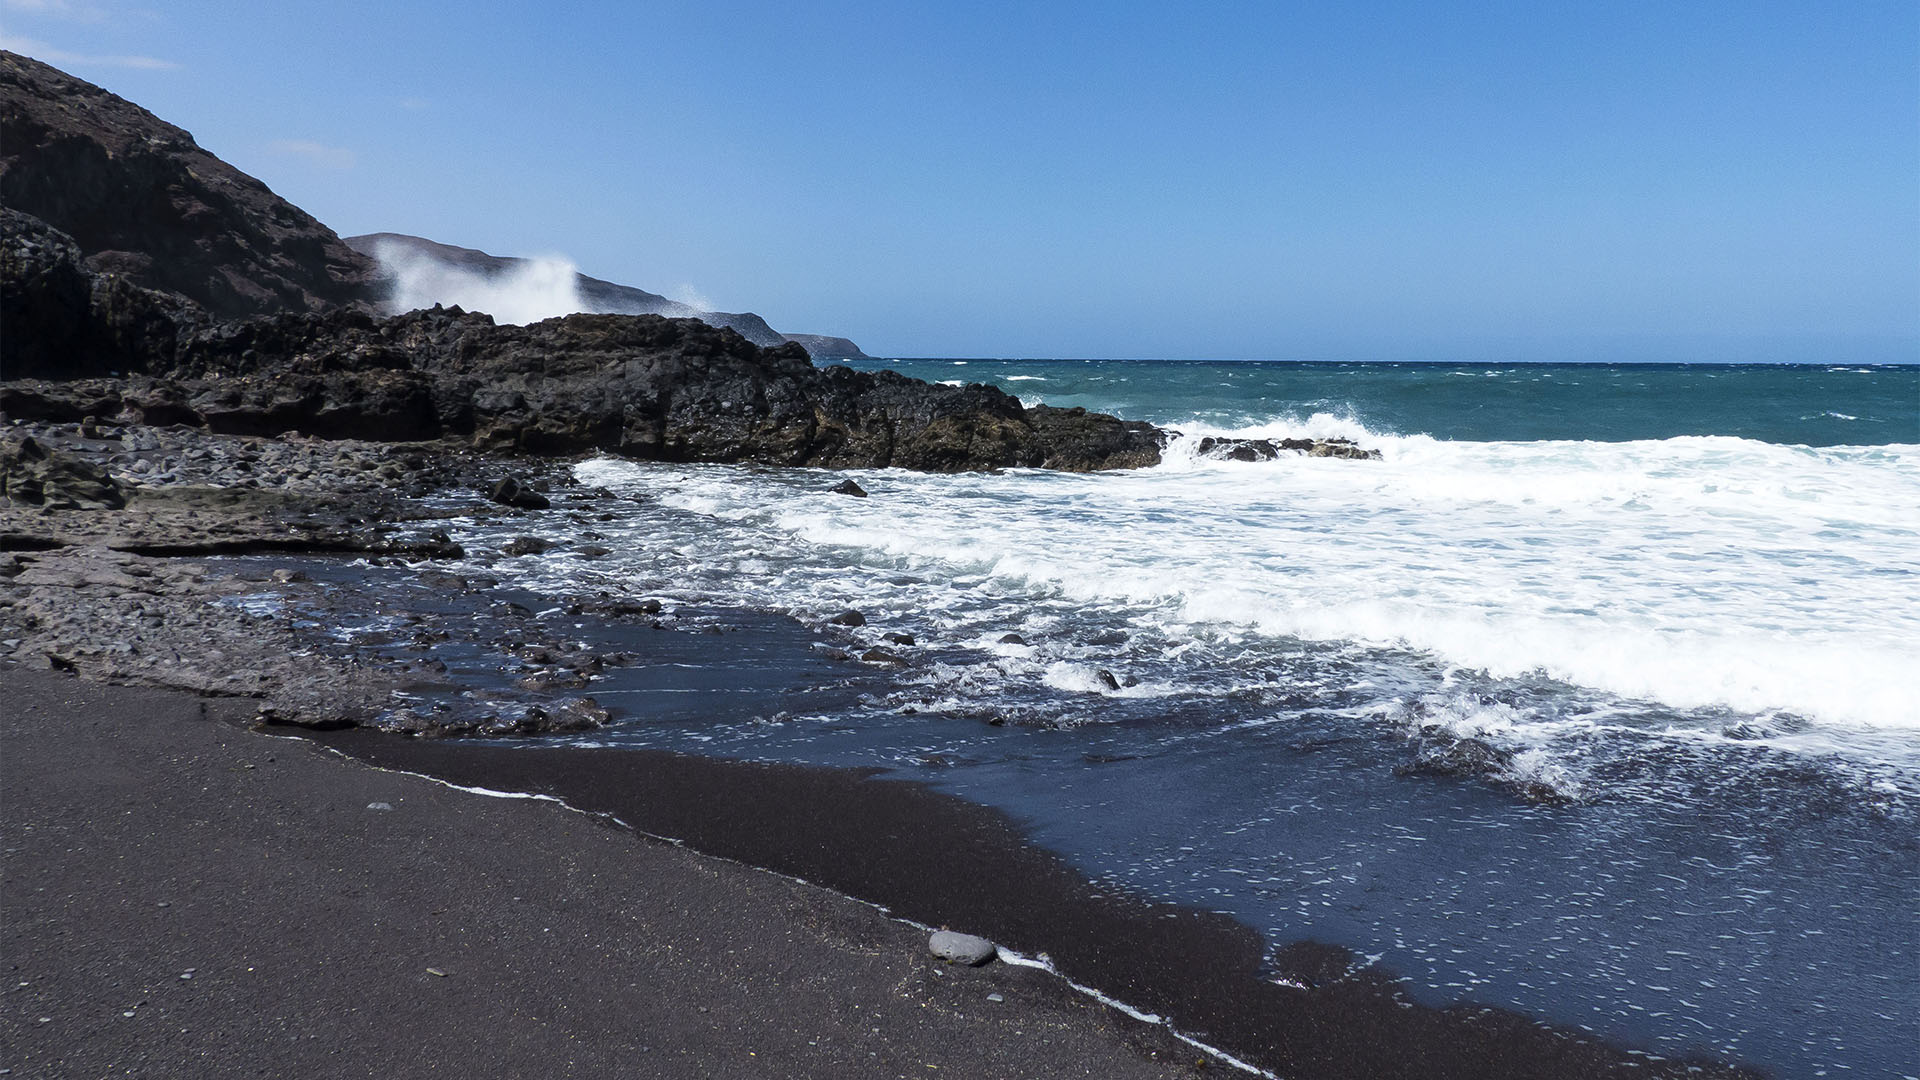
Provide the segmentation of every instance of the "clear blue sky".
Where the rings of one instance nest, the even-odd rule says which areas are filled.
[[[1880,361],[1920,359],[1920,4],[1915,1],[1217,4],[606,3],[568,5],[312,2],[147,4],[141,0],[0,0],[4,41],[141,103],[345,234],[392,229],[503,254],[564,253],[590,274],[765,315],[778,329],[844,334],[885,355]]]

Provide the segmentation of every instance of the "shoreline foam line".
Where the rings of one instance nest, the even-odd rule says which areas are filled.
[[[570,812],[610,822],[638,836],[684,848],[703,857],[762,872],[863,905],[891,921],[930,933],[935,928],[899,915],[886,906],[812,882],[808,879],[694,848],[684,840],[638,828],[612,814],[580,808],[559,797],[540,793],[507,791],[457,783],[420,772],[376,764],[339,749],[299,735],[276,735],[260,732],[268,737],[300,741],[363,766],[387,773],[412,777],[465,793],[492,798],[553,803]],[[1162,1028],[1174,1037],[1225,1064],[1267,1080],[1284,1080],[1280,1076],[1185,1034],[1164,1017],[1138,1009],[1061,974],[1048,960],[1033,958],[996,944],[997,957],[1010,965],[1041,970],[1069,988],[1139,1022]]]

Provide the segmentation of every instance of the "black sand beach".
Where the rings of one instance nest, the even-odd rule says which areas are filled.
[[[5,665],[7,995],[0,1019],[14,1075],[482,1075],[1159,1076],[1230,1067],[1029,967],[946,968],[926,956],[923,933],[828,888],[883,903],[904,918],[989,934],[1137,1007],[1173,1014],[1187,1032],[1294,1076],[1588,1076],[1685,1074],[1496,1010],[1416,1007],[1382,983],[1335,980],[1312,991],[1273,984],[1256,935],[1223,917],[1102,893],[995,813],[912,785],[846,771],[731,763],[649,751],[508,747],[347,731],[291,739],[243,729],[254,703],[98,684]],[[690,846],[673,845],[550,802],[491,798],[389,769],[495,790],[548,794]],[[1299,945],[1272,959],[1292,974],[1342,965],[1338,951]],[[767,866],[827,888],[764,873],[732,860]]]
[[[0,998],[0,1067],[16,1077],[145,1076],[1055,1076],[1138,1077],[1187,1075],[1200,1055],[1151,1026],[1132,1021],[1028,967],[945,968],[926,955],[924,933],[835,894],[647,838],[547,802],[494,799],[354,763],[308,743],[251,733],[231,722],[250,718],[254,704],[108,686],[9,665],[0,668],[4,742],[6,991]]]

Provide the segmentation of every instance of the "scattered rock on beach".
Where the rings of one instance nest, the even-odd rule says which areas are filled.
[[[508,475],[496,483],[489,493],[489,498],[494,502],[524,509],[547,509],[551,507],[550,500],[535,490],[525,481],[515,475]]]
[[[119,509],[127,504],[127,487],[99,465],[72,455],[55,452],[31,437],[0,444],[0,501],[49,509]]]
[[[933,956],[946,962],[971,966],[980,966],[997,956],[997,948],[991,941],[978,936],[942,930],[933,933],[929,940],[929,950]]]
[[[866,619],[862,613],[856,610],[847,610],[833,617],[828,622],[834,625],[853,627],[858,627],[866,625]]]
[[[555,542],[538,537],[522,535],[512,538],[501,549],[504,554],[510,556],[522,556],[532,554],[542,554],[556,546]]]

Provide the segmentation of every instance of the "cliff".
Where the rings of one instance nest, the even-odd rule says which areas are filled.
[[[28,57],[0,51],[0,205],[42,219],[72,240],[87,270],[188,299],[219,318],[288,311],[316,311],[371,301],[375,265],[315,219],[273,193],[267,186],[200,148],[190,134],[113,94]]]

